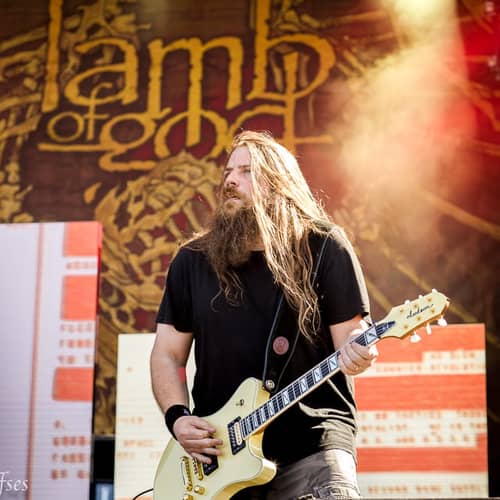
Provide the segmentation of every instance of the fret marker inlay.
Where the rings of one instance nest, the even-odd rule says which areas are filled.
[[[375,329],[370,329],[364,332],[367,340],[368,345],[378,339],[378,337]]]
[[[337,367],[337,363],[336,358],[337,357],[333,356],[328,359],[329,366],[331,371],[335,370]]]
[[[303,392],[307,391],[308,387],[307,382],[305,378],[303,378],[300,380],[300,384],[301,392]]]

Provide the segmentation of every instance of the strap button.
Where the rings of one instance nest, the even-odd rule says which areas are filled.
[[[275,387],[275,382],[273,380],[269,379],[265,381],[265,387],[268,391],[272,391]]]

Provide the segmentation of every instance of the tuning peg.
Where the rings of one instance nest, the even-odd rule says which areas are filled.
[[[431,327],[429,322],[428,324],[427,322],[426,329],[426,333],[429,335],[433,334],[432,333]]]
[[[438,325],[443,327],[446,326],[447,326],[447,322],[444,317],[440,317],[437,322]]]
[[[405,304],[410,304],[410,300],[408,299],[406,299],[404,303]]]
[[[417,343],[421,341],[421,337],[414,331],[411,336],[410,338],[410,342],[413,343]]]

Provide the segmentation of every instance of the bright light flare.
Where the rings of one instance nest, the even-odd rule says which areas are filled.
[[[440,170],[440,165],[455,161],[458,148],[474,131],[474,116],[463,90],[466,75],[461,42],[453,0],[384,0],[390,6],[396,33],[401,43],[401,49],[378,60],[372,68],[367,69],[342,118],[332,127],[342,146],[338,166],[344,169],[354,186],[364,186],[367,179],[383,188],[399,192],[403,202],[409,203],[405,187],[414,187],[421,184],[432,184],[435,173]]]
[[[398,29],[412,40],[423,40],[428,39],[429,35],[440,34],[445,30],[451,27],[450,22],[456,18],[456,2],[453,0],[383,0],[383,3],[386,7],[393,15]]]

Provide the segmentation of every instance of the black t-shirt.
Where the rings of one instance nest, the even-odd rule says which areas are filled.
[[[235,270],[243,287],[243,297],[240,305],[234,306],[227,303],[223,293],[219,293],[219,283],[204,253],[184,246],[173,260],[169,268],[164,296],[158,314],[157,322],[173,325],[179,332],[193,332],[196,370],[192,393],[196,415],[207,416],[219,410],[228,400],[244,379],[249,377],[262,378],[266,343],[280,296],[280,292],[267,265],[263,252],[253,252],[249,260]],[[271,423],[264,433],[263,449],[265,456],[283,464],[290,463],[322,449],[339,448],[355,454],[354,441],[356,430],[352,379],[339,372]],[[318,273],[317,286],[319,294],[322,324],[316,340],[312,343],[300,335],[294,355],[284,374],[280,388],[293,381],[333,352],[334,348],[328,326],[348,320],[359,314],[366,316],[369,312],[368,295],[358,260],[349,242],[341,234],[329,237]]]

